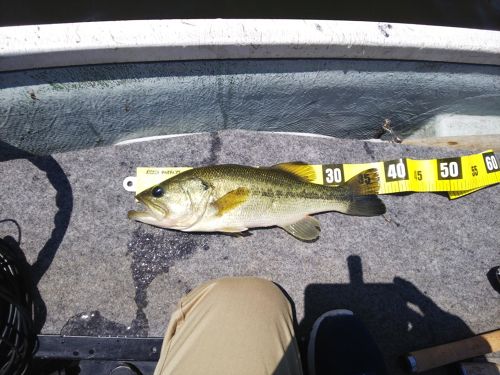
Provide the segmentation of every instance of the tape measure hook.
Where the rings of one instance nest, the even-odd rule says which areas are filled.
[[[135,192],[136,190],[136,177],[134,176],[128,176],[130,177],[126,177],[123,181],[123,188],[127,191],[131,192]]]

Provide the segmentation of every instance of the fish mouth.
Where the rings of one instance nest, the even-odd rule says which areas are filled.
[[[167,211],[162,207],[154,202],[136,197],[139,201],[146,209],[142,211],[132,210],[128,211],[128,218],[133,220],[150,223],[163,220],[167,215]]]

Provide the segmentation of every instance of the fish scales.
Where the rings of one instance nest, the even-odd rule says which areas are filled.
[[[268,215],[282,215],[291,214],[294,219],[297,215],[297,204],[301,205],[300,215],[323,211],[331,211],[346,205],[343,201],[348,201],[349,190],[342,188],[334,188],[306,182],[287,172],[278,169],[268,168],[258,168],[228,165],[220,168],[205,167],[192,170],[192,175],[212,183],[216,188],[215,197],[219,198],[239,187],[248,187],[250,194],[249,200],[231,212],[227,213],[226,219],[229,220],[229,216],[234,217],[243,217],[260,216],[264,211]]]

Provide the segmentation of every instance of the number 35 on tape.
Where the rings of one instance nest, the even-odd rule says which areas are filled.
[[[380,176],[380,189],[379,194],[387,194],[405,192],[448,192],[450,199],[454,199],[490,185],[500,183],[500,169],[498,160],[493,152],[490,150],[479,154],[459,157],[424,160],[418,160],[407,158],[371,163],[359,164],[330,164],[314,167],[320,167],[322,171],[322,181],[314,181],[327,185],[339,185],[359,173],[369,168],[377,168]]]

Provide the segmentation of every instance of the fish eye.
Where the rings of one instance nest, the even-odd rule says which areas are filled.
[[[164,194],[165,193],[163,188],[161,186],[157,186],[153,188],[151,192],[152,196],[156,198],[161,198]]]

